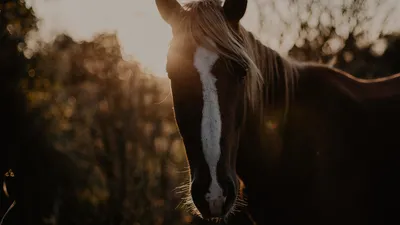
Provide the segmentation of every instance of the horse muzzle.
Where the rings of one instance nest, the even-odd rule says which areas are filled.
[[[221,218],[225,218],[229,213],[234,205],[236,199],[237,191],[237,183],[232,179],[228,177],[221,182],[217,182],[215,179],[210,182],[203,182],[200,180],[194,178],[191,189],[191,194],[194,204],[203,218],[204,219]]]

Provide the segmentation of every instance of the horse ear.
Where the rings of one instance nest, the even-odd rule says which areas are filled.
[[[226,17],[228,21],[232,22],[237,23],[241,20],[245,13],[247,8],[247,5],[248,1],[246,0],[226,0],[223,6],[223,9]]]
[[[155,0],[158,10],[160,14],[164,21],[165,21],[171,25],[172,20],[173,16],[177,15],[179,14],[181,10],[181,6],[177,0]]]

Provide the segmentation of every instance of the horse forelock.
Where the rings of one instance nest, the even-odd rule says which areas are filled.
[[[285,115],[288,110],[291,93],[293,90],[294,79],[297,75],[297,71],[296,66],[287,60],[283,59],[278,63],[280,55],[257,40],[253,34],[245,29],[242,25],[239,25],[239,34],[229,25],[224,17],[221,0],[201,0],[184,4],[183,7],[188,11],[181,23],[186,37],[189,37],[194,43],[212,51],[219,55],[240,63],[246,63],[247,71],[245,93],[245,98],[250,108],[262,117],[265,104],[269,104],[270,96],[265,96],[264,93],[270,93],[264,89],[273,89],[275,80],[274,76],[280,79],[284,79],[285,85],[285,90],[286,106]]]

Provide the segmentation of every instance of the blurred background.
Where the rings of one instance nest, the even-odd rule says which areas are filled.
[[[29,0],[0,0],[0,130],[0,171],[2,187],[0,197],[0,219],[7,212],[3,225],[39,224],[120,225],[165,225],[198,223],[179,206],[183,195],[179,187],[187,181],[187,168],[183,147],[173,119],[169,82],[165,75],[165,59],[171,34],[169,27],[161,20],[153,0]],[[362,78],[382,77],[400,72],[400,0],[249,0],[248,10],[242,23],[247,29],[255,33],[263,43],[283,55],[303,61],[316,61],[334,66]]]

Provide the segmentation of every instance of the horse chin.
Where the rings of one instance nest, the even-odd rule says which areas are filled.
[[[226,217],[211,217],[213,218],[209,218],[205,220],[216,223],[221,223],[219,222],[224,221],[226,224],[226,220],[224,218]]]

